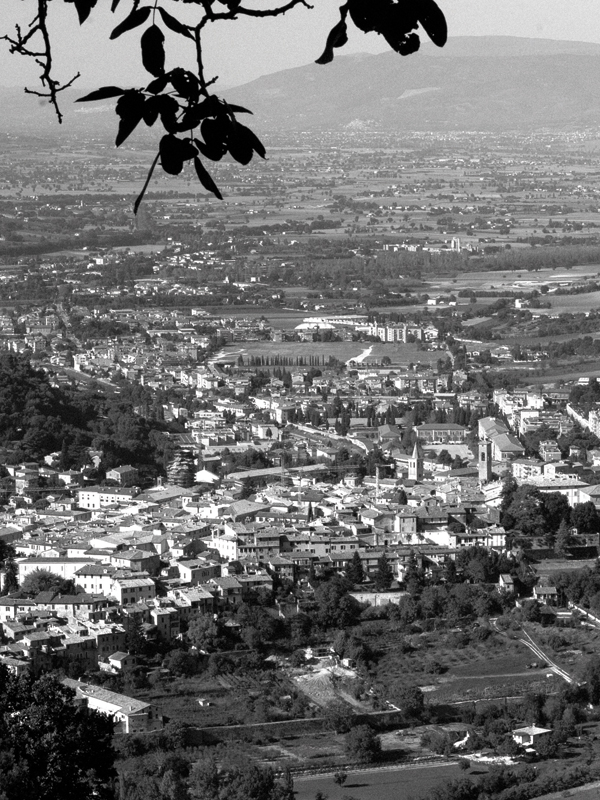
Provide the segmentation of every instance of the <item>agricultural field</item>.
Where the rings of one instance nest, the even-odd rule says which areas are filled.
[[[600,277],[600,265],[588,265],[584,266],[576,266],[570,269],[543,269],[535,271],[502,272],[494,271],[485,271],[460,273],[450,279],[444,279],[435,282],[436,291],[446,290],[456,293],[462,289],[473,289],[476,294],[478,289],[484,291],[490,290],[499,291],[531,291],[545,284],[560,283],[578,283],[584,280],[594,280]],[[551,294],[548,299],[552,298]]]
[[[276,356],[294,359],[301,357],[306,365],[308,359],[315,356],[321,364],[324,358],[326,364],[330,356],[341,362],[347,363],[353,360],[366,366],[370,363],[380,363],[382,358],[388,356],[391,360],[390,368],[397,367],[405,368],[410,364],[434,364],[445,354],[440,350],[422,350],[414,344],[390,343],[332,342],[258,342],[233,343],[223,347],[214,358],[215,362],[237,358],[241,355],[245,361],[253,357],[267,357],[271,363]]]
[[[295,706],[291,703],[282,703],[280,698],[294,694],[294,685],[284,676],[271,673],[258,673],[248,672],[243,675],[226,674],[212,677],[204,673],[194,677],[170,679],[160,682],[151,688],[136,691],[136,698],[153,702],[170,719],[183,721],[194,726],[205,727],[242,724],[287,718],[286,710],[290,711],[292,716],[302,716],[306,714],[307,703],[302,699],[294,714]]]
[[[557,678],[546,669],[531,666],[534,661],[532,653],[522,645],[495,634],[485,641],[466,643],[463,633],[434,632],[391,641],[386,652],[377,664],[375,679],[378,685],[389,686],[401,678],[406,684],[419,686],[425,694],[426,703],[435,705],[504,697],[513,697],[528,691],[547,692],[556,690],[560,684]]]
[[[321,791],[331,800],[342,800],[346,797],[352,797],[358,800],[411,800],[427,796],[427,792],[436,786],[457,778],[462,774],[457,765],[441,764],[433,766],[389,768],[382,770],[351,772],[343,787],[336,786],[331,776],[297,777],[294,782],[296,800],[313,800],[317,791]]]

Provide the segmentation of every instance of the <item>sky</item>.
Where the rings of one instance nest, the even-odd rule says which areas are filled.
[[[208,27],[205,61],[209,77],[218,76],[221,87],[243,84],[262,75],[311,63],[321,54],[328,32],[338,19],[341,0],[312,0],[313,11],[301,6],[276,19],[239,19],[235,21],[220,21]],[[79,26],[74,4],[52,0],[50,7],[51,30],[55,46],[56,77],[66,82],[78,70],[81,74],[78,84],[85,89],[103,85],[140,86],[148,82],[148,75],[139,64],[139,31],[132,31],[113,41],[108,40],[109,31],[125,16],[127,4],[125,0],[114,15],[109,12],[110,0],[100,0],[83,26]],[[600,43],[600,0],[436,0],[446,15],[450,36],[466,36],[501,35],[581,41]],[[0,85],[9,86],[35,85],[39,69],[21,57],[8,54],[6,43],[0,41]],[[364,34],[350,25],[349,43],[339,53],[378,53],[389,49],[382,37],[374,33]],[[33,0],[1,0],[0,34],[10,32],[14,23],[27,21],[27,10],[34,6]],[[169,60],[169,44],[182,53],[187,47],[192,65],[192,44],[168,32],[166,69],[176,64]],[[190,20],[194,11],[193,7],[171,0],[163,0],[164,7],[176,15],[186,15]],[[271,4],[266,0],[244,0],[245,5],[260,8]],[[151,0],[142,0],[142,5],[151,4]]]

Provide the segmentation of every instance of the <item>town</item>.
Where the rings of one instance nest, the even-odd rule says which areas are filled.
[[[82,704],[111,718],[120,758],[141,774],[144,753],[166,749],[192,761],[207,748],[223,761],[243,742],[244,758],[294,779],[299,798],[341,791],[349,771],[361,764],[436,765],[441,780],[460,781],[473,764],[484,770],[492,792],[524,782],[533,798],[558,785],[566,789],[594,778],[600,693],[600,389],[598,384],[600,264],[595,138],[591,132],[520,137],[407,135],[398,154],[390,137],[357,131],[310,143],[300,134],[283,139],[261,177],[221,163],[219,179],[233,197],[224,208],[196,193],[181,177],[148,194],[134,223],[129,202],[142,175],[140,152],[122,155],[62,145],[72,157],[72,174],[9,140],[0,171],[0,663],[12,677],[56,673]],[[301,776],[312,769],[325,775],[318,787]],[[434,786],[415,777],[413,796]]]

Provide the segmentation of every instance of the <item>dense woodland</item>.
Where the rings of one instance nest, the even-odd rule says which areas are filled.
[[[27,354],[20,355],[1,353],[0,359],[0,445],[9,451],[8,463],[18,463],[29,460],[38,461],[51,452],[60,451],[61,468],[66,469],[91,465],[88,448],[102,451],[102,466],[104,470],[127,463],[137,466],[149,476],[164,468],[170,454],[170,443],[164,434],[165,426],[156,419],[147,418],[134,413],[133,406],[139,399],[140,388],[124,386],[120,395],[103,393],[92,383],[87,390],[80,392],[51,386],[46,373],[31,366]]]

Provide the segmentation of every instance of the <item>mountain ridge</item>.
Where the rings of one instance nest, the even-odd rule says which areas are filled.
[[[313,64],[273,73],[232,89],[227,93],[232,102],[242,102],[253,110],[260,128],[273,126],[286,129],[342,128],[357,120],[367,121],[378,128],[399,128],[403,130],[506,130],[541,127],[576,127],[600,124],[600,90],[597,79],[600,69],[600,44],[513,37],[457,37],[442,49],[424,46],[420,52],[405,58],[391,52],[379,54],[353,54],[337,57],[326,67]]]
[[[419,52],[404,58],[392,52],[341,54],[325,67],[313,63],[265,75],[241,86],[215,90],[230,102],[240,104],[254,111],[251,126],[261,133],[274,128],[281,130],[342,130],[354,127],[400,131],[491,130],[570,129],[600,125],[600,44],[559,40],[500,37],[452,37],[443,49],[425,43]],[[69,133],[114,138],[118,122],[111,103],[74,105],[74,100],[96,87],[71,88],[61,98],[66,120],[63,126],[54,125],[53,111],[44,101],[37,101],[18,88],[0,88],[0,98],[5,109],[3,131],[60,137]],[[142,126],[133,136],[146,140],[155,134]]]

